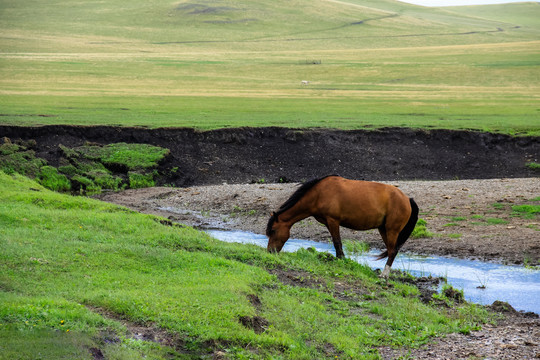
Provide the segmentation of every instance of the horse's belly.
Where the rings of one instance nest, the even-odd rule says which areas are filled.
[[[383,222],[384,217],[374,217],[372,218],[365,218],[360,220],[358,219],[346,219],[342,221],[340,225],[347,228],[360,231],[373,229],[381,226]]]

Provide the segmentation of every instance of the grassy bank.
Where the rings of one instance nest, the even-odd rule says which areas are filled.
[[[143,144],[137,144],[117,143],[104,145],[89,143],[71,149],[59,143],[58,150],[63,155],[58,162],[58,167],[49,166],[46,160],[35,156],[35,141],[24,141],[20,140],[13,142],[5,136],[0,142],[0,170],[7,174],[18,173],[35,179],[47,188],[55,191],[89,195],[100,193],[103,190],[119,191],[128,188],[150,187],[155,185],[155,179],[160,175],[156,169],[158,165],[169,153],[169,149]]]
[[[388,126],[485,130],[489,131],[539,135],[538,108],[540,47],[538,19],[540,8],[536,3],[511,4],[482,8],[469,13],[461,10],[426,8],[393,1],[354,1],[222,1],[214,6],[196,2],[141,1],[80,4],[74,1],[39,1],[34,2],[4,1],[1,6],[0,101],[0,123],[23,125],[50,124],[100,124],[149,127],[186,126],[205,129],[246,126],[333,127],[347,129]]]
[[[370,269],[348,260],[339,260],[307,250],[276,256],[254,246],[221,243],[194,229],[174,225],[152,216],[139,214],[121,207],[81,197],[73,197],[52,192],[24,177],[0,173],[0,358],[35,359],[37,355],[42,358],[91,359],[98,353],[110,359],[127,359],[210,358],[217,354],[225,358],[295,359],[331,358],[378,358],[378,347],[414,347],[450,332],[468,332],[490,318],[481,307],[468,304],[448,308],[422,303],[416,288],[397,281],[383,282]],[[282,274],[288,274],[297,281],[287,282]],[[141,338],[140,333],[153,335]]]

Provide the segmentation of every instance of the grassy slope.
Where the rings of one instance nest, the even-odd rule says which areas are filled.
[[[230,126],[316,126],[357,128],[369,125],[468,128],[493,131],[539,133],[538,108],[540,47],[538,19],[540,6],[533,4],[516,4],[493,7],[467,15],[459,14],[459,10],[424,8],[389,0],[381,1],[232,1],[206,2],[130,1],[86,2],[37,0],[24,2],[9,0],[0,4],[0,90],[1,124],[107,124],[157,126],[193,126],[205,129]],[[301,80],[310,80],[309,86],[301,86]]]
[[[422,304],[417,297],[417,289],[392,281],[387,286],[370,270],[349,260],[329,261],[326,257],[307,251],[275,256],[258,247],[221,243],[193,229],[161,225],[154,216],[142,215],[117,206],[89,199],[54,193],[23,177],[6,175],[0,171],[0,339],[0,359],[66,358],[91,359],[91,352],[99,349],[107,359],[133,359],[198,358],[219,349],[229,358],[311,359],[316,358],[377,358],[377,346],[415,346],[448,332],[469,330],[485,319],[486,312],[470,304],[453,311]],[[121,319],[145,327],[165,330],[181,349],[177,350],[129,337]],[[315,289],[284,285],[266,269],[278,268],[301,271],[308,278],[318,279],[320,285]],[[256,316],[264,317],[269,323],[265,332],[260,335],[240,324],[239,316]],[[338,290],[343,283],[354,284],[347,294]],[[261,305],[251,303],[247,295],[256,295]]]

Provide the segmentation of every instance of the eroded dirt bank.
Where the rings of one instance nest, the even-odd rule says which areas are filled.
[[[98,126],[94,127],[68,126],[21,127],[0,126],[0,137],[8,137],[12,139],[36,140],[36,156],[45,158],[51,165],[56,166],[61,155],[58,144],[70,147],[82,146],[87,141],[105,144],[119,142],[151,144],[169,149],[171,154],[160,166],[160,183],[178,186],[211,185],[226,183],[276,182],[283,181],[298,182],[328,174],[334,173],[350,178],[372,180],[428,180],[514,178],[538,176],[538,172],[526,166],[528,162],[540,162],[540,137],[513,137],[505,135],[463,131],[398,129],[362,130],[348,131],[321,129],[252,128],[224,129],[203,132],[192,129],[154,129]]]

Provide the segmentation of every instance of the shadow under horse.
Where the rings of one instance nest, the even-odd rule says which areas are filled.
[[[271,216],[268,222],[266,233],[269,239],[267,249],[271,252],[279,252],[290,237],[290,229],[296,223],[308,217],[312,216],[319,222],[325,225],[330,232],[338,259],[344,257],[340,233],[340,225],[355,230],[367,230],[377,228],[386,246],[387,250],[380,254],[376,260],[388,258],[381,276],[387,278],[394,260],[399,250],[412,233],[417,222],[419,209],[414,200],[408,197],[400,190],[393,186],[380,183],[346,179],[335,175],[331,175],[306,182],[275,212]]]

